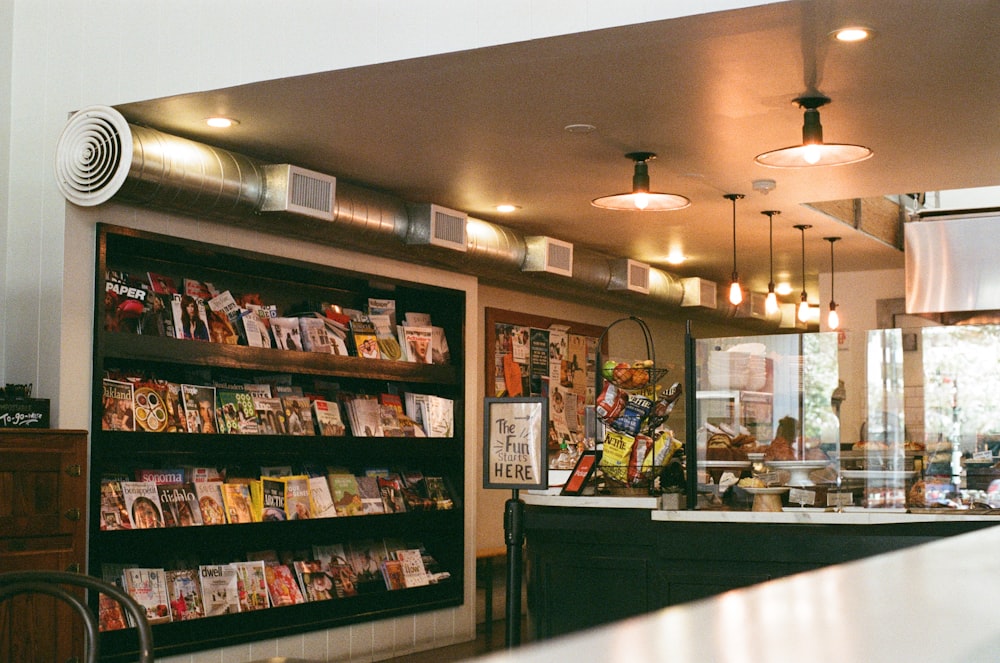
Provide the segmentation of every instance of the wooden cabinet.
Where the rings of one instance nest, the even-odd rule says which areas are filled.
[[[464,291],[424,285],[103,225],[98,230],[98,250],[94,361],[90,553],[91,574],[100,575],[104,564],[132,564],[144,567],[185,568],[243,560],[251,550],[308,551],[310,547],[369,539],[420,541],[451,578],[428,586],[360,594],[352,597],[155,625],[154,640],[158,657],[457,605],[463,602],[464,519],[462,498],[464,483]],[[105,330],[102,288],[107,270],[145,277],[148,272],[211,283],[221,290],[259,294],[264,302],[276,304],[279,315],[316,301],[364,311],[370,298],[395,300],[399,316],[408,311],[429,313],[434,324],[444,329],[451,356],[448,364],[430,364],[245,346]],[[260,476],[261,466],[301,466],[307,462],[319,467],[340,466],[357,475],[371,468],[414,469],[445,478],[452,488],[454,508],[376,515],[160,529],[101,531],[99,513],[101,476],[128,476],[141,469],[214,466],[242,476]],[[454,401],[454,434],[445,438],[207,434],[102,430],[102,379],[107,372],[198,384],[267,382],[278,376],[311,391],[320,382],[346,392],[376,395],[385,392],[433,394]],[[126,660],[135,641],[119,631],[102,635],[102,653],[110,660]]]
[[[42,569],[78,571],[84,569],[86,533],[85,516],[87,480],[87,431],[35,429],[0,429],[0,572]],[[39,660],[62,662],[82,654],[82,630],[70,607],[47,596],[31,595],[16,598],[0,606],[0,628],[4,629],[0,642],[0,660],[16,661]]]

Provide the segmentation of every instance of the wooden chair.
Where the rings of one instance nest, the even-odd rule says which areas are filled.
[[[79,595],[70,590],[74,587],[80,587],[107,595],[117,601],[131,618],[136,627],[139,644],[139,663],[153,663],[153,649],[152,632],[144,610],[134,599],[117,587],[94,577],[76,573],[42,570],[0,573],[0,604],[18,595],[33,594],[45,594],[69,604],[81,618],[85,627],[86,663],[98,663],[100,646],[99,629],[99,618]]]

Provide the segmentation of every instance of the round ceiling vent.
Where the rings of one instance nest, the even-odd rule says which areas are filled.
[[[94,106],[80,110],[70,118],[61,135],[56,149],[56,173],[59,189],[67,200],[80,206],[96,206],[109,200],[120,188],[126,179],[131,165],[133,145],[131,129],[123,116],[111,107]]]

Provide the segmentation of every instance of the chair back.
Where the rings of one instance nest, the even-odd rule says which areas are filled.
[[[44,594],[65,602],[80,616],[84,625],[87,663],[98,663],[100,654],[100,637],[99,619],[84,600],[69,588],[80,587],[103,594],[118,602],[131,619],[136,628],[139,644],[139,663],[153,663],[153,649],[152,632],[144,610],[134,599],[115,585],[88,575],[65,572],[41,570],[0,573],[0,604],[18,595],[33,594]]]

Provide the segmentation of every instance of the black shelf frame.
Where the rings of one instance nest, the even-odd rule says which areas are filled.
[[[99,223],[95,288],[93,392],[88,570],[100,577],[102,562],[165,566],[178,559],[197,558],[198,563],[225,563],[256,549],[302,550],[313,544],[344,543],[354,540],[392,538],[421,541],[451,577],[435,585],[389,592],[381,591],[352,597],[153,626],[155,653],[160,657],[462,605],[464,601],[465,517],[464,370],[465,294],[461,291],[396,280]],[[455,400],[453,438],[396,438],[119,432],[101,430],[102,378],[106,369],[145,370],[162,377],[194,368],[216,374],[253,376],[279,374],[334,380],[348,390],[377,394],[390,385],[400,390],[442,395]],[[103,331],[103,284],[107,269],[139,273],[181,274],[233,289],[279,293],[278,307],[295,307],[299,301],[328,301],[346,307],[363,309],[368,296],[397,299],[398,310],[430,311],[436,324],[445,328],[452,356],[450,365],[431,365],[250,347]],[[455,501],[453,509],[295,521],[126,531],[99,531],[100,483],[101,474],[152,466],[213,465],[234,468],[296,463],[300,461],[360,468],[371,466],[412,467],[447,478]],[[101,633],[102,660],[125,661],[135,658],[135,637],[130,631]]]

